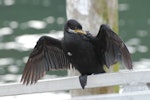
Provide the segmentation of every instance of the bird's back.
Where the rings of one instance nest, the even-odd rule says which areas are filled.
[[[102,72],[102,64],[99,63],[96,57],[96,56],[93,44],[89,41],[89,38],[84,35],[74,34],[67,34],[63,40],[63,46],[64,50],[70,61],[73,65],[80,73],[84,75],[85,74],[89,74],[98,73]]]

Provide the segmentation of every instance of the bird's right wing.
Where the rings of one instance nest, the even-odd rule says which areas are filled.
[[[36,83],[39,79],[45,75],[46,71],[53,70],[61,69],[65,69],[69,68],[70,64],[62,49],[61,43],[62,42],[58,40],[50,37],[44,36],[40,38],[37,43],[30,55],[28,60],[25,66],[21,80],[23,83],[24,84],[31,84]]]

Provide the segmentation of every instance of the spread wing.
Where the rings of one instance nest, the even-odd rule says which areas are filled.
[[[99,32],[96,38],[98,42],[98,48],[99,52],[98,50],[97,52],[100,58],[98,59],[103,59],[104,57],[104,61],[103,63],[108,67],[109,67],[113,64],[114,64],[119,61],[123,61],[122,62],[128,69],[132,69],[132,62],[130,54],[126,46],[119,36],[111,30],[108,26],[104,25],[101,25]],[[100,54],[103,54],[103,56],[101,55]]]
[[[61,46],[61,42],[58,40],[50,37],[44,36],[40,38],[37,43],[30,55],[28,60],[25,66],[21,80],[22,83],[23,81],[23,84],[31,84],[36,83],[39,79],[45,75],[46,71],[53,70],[61,69],[65,69],[69,68],[69,62],[63,51]]]

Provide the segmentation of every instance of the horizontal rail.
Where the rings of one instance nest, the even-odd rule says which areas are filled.
[[[16,95],[36,93],[55,91],[62,90],[80,89],[81,89],[81,87],[79,81],[78,76],[73,76],[75,77],[71,77],[59,78],[53,79],[41,81],[34,85],[30,85],[26,86],[19,83],[8,84],[4,85],[0,85],[0,96],[7,96]],[[104,74],[92,75],[88,76],[87,85],[85,88],[100,87],[111,86],[125,84],[145,83],[150,83],[150,70],[145,70],[147,71],[130,71],[114,73],[108,73]]]
[[[134,92],[130,93],[118,94],[109,94],[101,95],[89,96],[77,97],[69,99],[70,100],[150,100],[150,91],[143,91],[145,92],[141,91],[143,92]]]

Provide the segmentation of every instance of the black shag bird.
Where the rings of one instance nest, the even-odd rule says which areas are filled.
[[[80,83],[83,89],[84,89],[85,86],[87,81],[87,75],[96,74],[105,72],[103,68],[105,64],[108,68],[119,61],[123,61],[122,62],[128,69],[132,69],[132,63],[130,55],[128,50],[126,46],[118,35],[112,31],[109,27],[105,25],[101,25],[100,29],[97,36],[92,36],[88,31],[84,31],[82,30],[82,26],[75,20],[72,19],[67,21],[64,27],[64,37],[62,40],[58,40],[51,37],[45,36],[43,36],[38,40],[36,45],[31,53],[27,62],[25,66],[21,81],[25,84],[31,84],[35,83],[41,78],[45,75],[46,71],[64,69],[69,69],[71,64],[74,68],[78,70],[81,74],[79,77]]]

